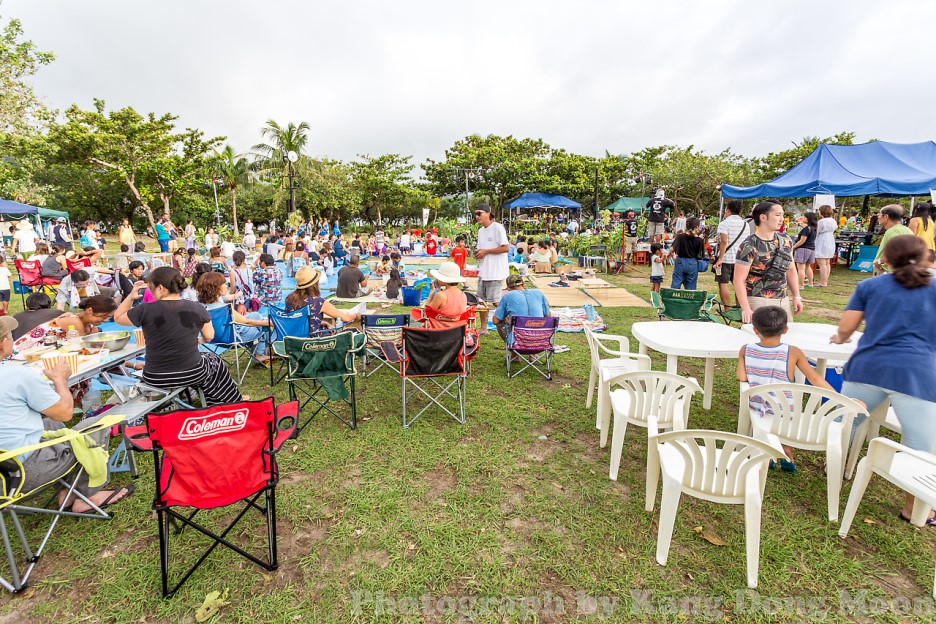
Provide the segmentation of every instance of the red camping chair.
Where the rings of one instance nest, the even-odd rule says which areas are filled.
[[[470,363],[476,358],[479,345],[479,335],[476,327],[476,306],[471,306],[464,312],[456,317],[452,317],[441,314],[437,309],[426,306],[425,308],[412,308],[410,317],[415,321],[424,325],[428,319],[450,322],[450,327],[459,327],[464,326],[466,330],[466,349],[465,356],[470,373]]]
[[[468,348],[466,342],[466,329],[463,325],[453,328],[436,330],[406,327],[402,328],[402,351],[391,341],[382,342],[381,347],[386,360],[398,366],[402,383],[402,407],[403,427],[408,428],[423,412],[435,405],[462,425],[466,422],[465,399],[468,370]],[[407,415],[407,405],[417,397],[429,400],[411,419]],[[452,398],[457,405],[446,405]],[[410,386],[417,393],[407,393]]]
[[[205,409],[181,410],[161,415],[149,414],[144,426],[126,427],[124,434],[128,444],[136,451],[154,453],[156,487],[153,508],[157,513],[163,597],[171,597],[220,543],[267,570],[278,568],[276,541],[275,488],[278,478],[276,453],[295,428],[298,414],[298,403],[294,401],[275,407],[273,397],[264,400],[217,406]],[[191,527],[211,539],[212,543],[175,586],[169,589],[169,549],[170,523]],[[229,541],[226,536],[251,508],[264,514],[267,523],[268,563]],[[193,520],[199,511],[228,506],[239,502],[246,503],[229,524],[219,530],[211,530]],[[192,507],[191,513],[180,513],[175,507]],[[265,500],[262,506],[257,502],[262,494]]]
[[[74,261],[66,258],[66,264],[70,273],[80,269],[88,269],[91,265],[91,260],[88,258],[81,258]]]
[[[41,262],[32,260],[15,260],[14,263],[19,275],[19,280],[21,287],[19,290],[25,309],[25,287],[41,290],[44,287],[49,287],[52,292],[53,300],[56,293],[56,287],[60,282],[59,278],[43,277],[41,274]]]

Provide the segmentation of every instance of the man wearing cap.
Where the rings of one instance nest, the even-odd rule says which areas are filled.
[[[366,296],[370,293],[371,289],[368,285],[368,279],[359,268],[360,257],[357,255],[351,255],[348,264],[340,269],[338,275],[338,281],[336,289],[336,296],[340,298],[353,298]]]
[[[71,371],[65,360],[61,358],[57,365],[40,373],[37,369],[16,364],[0,364],[0,448],[12,450],[39,443],[44,431],[61,429],[73,416],[73,400],[67,381]],[[55,480],[69,471],[76,461],[70,445],[66,443],[50,446],[19,455],[25,474],[22,489],[28,491]],[[103,491],[89,487],[87,473],[83,473],[75,488],[100,507],[108,506],[132,492],[132,488],[122,488],[117,491]],[[12,317],[0,317],[0,360],[8,358],[13,352],[12,331],[18,327],[18,322]],[[98,445],[106,445],[111,430],[105,429],[89,435]],[[79,498],[71,506],[71,511],[82,514],[91,508]],[[75,429],[82,429],[94,425],[100,417],[83,420]]]
[[[24,260],[28,260],[31,255],[36,252],[36,245],[37,237],[33,230],[33,224],[27,220],[22,220],[17,225],[16,231],[13,235],[12,253],[15,255],[18,250],[22,255]]]
[[[52,230],[52,243],[60,245],[67,251],[73,249],[73,242],[71,233],[68,229],[66,219],[62,217],[56,218],[56,223]]]
[[[479,278],[477,296],[479,300],[496,304],[500,300],[502,282],[509,274],[508,254],[509,250],[509,241],[504,227],[495,221],[491,213],[490,205],[481,204],[475,208],[474,216],[481,227],[478,234],[478,240],[474,258],[479,260]]]
[[[539,289],[525,290],[523,277],[516,275],[510,275],[507,279],[508,292],[504,294],[493,315],[492,321],[496,325],[499,335],[507,342],[511,318],[515,316],[538,317],[545,317],[550,316],[550,309],[543,293]]]
[[[624,247],[625,263],[630,261],[636,249],[638,241],[638,222],[635,213],[629,210],[623,223],[623,230],[625,243]]]

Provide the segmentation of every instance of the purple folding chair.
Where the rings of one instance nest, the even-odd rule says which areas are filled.
[[[555,350],[555,338],[559,321],[558,317],[532,317],[519,316],[510,318],[510,328],[506,345],[506,362],[508,378],[515,377],[528,368],[533,368],[548,380],[551,380],[552,357]],[[510,370],[513,363],[515,370]]]

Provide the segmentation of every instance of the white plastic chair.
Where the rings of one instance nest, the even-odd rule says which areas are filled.
[[[751,419],[754,437],[765,441],[767,433],[776,436],[782,444],[798,449],[826,452],[826,462],[828,515],[831,522],[838,520],[845,459],[853,419],[860,414],[867,414],[866,410],[857,402],[844,396],[833,390],[827,390],[813,386],[790,383],[756,385],[741,392],[739,414],[745,414],[750,419],[749,398],[757,395],[765,401],[768,416],[758,416]]]
[[[611,480],[617,480],[627,426],[631,424],[650,429],[651,421],[658,430],[677,430],[686,428],[692,395],[703,391],[695,379],[682,377],[676,374],[654,371],[636,371],[613,376],[607,380],[611,409],[614,415],[609,476]],[[620,388],[612,390],[616,385]]]
[[[652,511],[657,481],[662,469],[663,483],[657,542],[656,559],[661,565],[666,565],[681,493],[717,503],[744,505],[747,566],[747,586],[752,589],[756,588],[758,581],[762,502],[769,462],[785,457],[775,437],[772,445],[740,434],[702,430],[679,430],[652,436],[651,441],[653,448],[648,460],[647,511]]]
[[[914,450],[886,438],[878,437],[871,440],[867,454],[859,464],[845,510],[839,532],[840,537],[845,538],[854,519],[859,505],[873,473],[877,474],[916,498],[911,516],[911,524],[919,527],[924,525],[931,509],[936,506],[936,455]],[[936,578],[932,595],[936,598]]]
[[[610,413],[607,380],[622,373],[651,369],[651,361],[648,355],[630,353],[628,337],[619,335],[597,334],[585,326],[585,332],[590,352],[591,362],[586,407],[591,408],[596,388],[598,392],[596,419],[596,429],[602,432],[600,438],[600,448],[606,446],[608,426],[610,422]],[[602,342],[613,343],[616,348],[606,347]]]
[[[858,461],[858,457],[865,442],[879,436],[881,426],[897,433],[902,433],[902,428],[894,410],[890,405],[890,400],[885,400],[880,406],[870,413],[869,417],[856,431],[853,437],[845,472],[845,479],[851,479]]]

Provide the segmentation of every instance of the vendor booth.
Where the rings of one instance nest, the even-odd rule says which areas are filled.
[[[611,204],[602,208],[601,210],[609,210],[612,214],[617,213],[622,217],[628,213],[626,212],[632,211],[636,214],[639,215],[646,210],[646,204],[650,198],[632,197],[622,197]]]
[[[509,229],[513,229],[514,223],[521,223],[526,222],[537,223],[542,227],[540,214],[545,212],[549,214],[557,212],[564,217],[570,217],[581,209],[581,204],[563,196],[544,193],[525,193],[505,203],[503,207],[508,210],[508,219]]]
[[[870,195],[887,197],[930,196],[936,187],[936,141],[906,144],[877,141],[858,145],[831,145],[821,144],[805,159],[785,173],[769,182],[747,187],[721,185],[721,204],[727,198],[748,199],[764,197],[789,198],[814,197],[819,194],[848,197]]]
[[[49,239],[54,221],[58,218],[65,218],[68,222],[69,231],[73,231],[70,222],[68,212],[36,207],[11,200],[0,199],[0,232],[3,236],[4,245],[13,244],[10,235],[10,227],[20,220],[26,219],[33,223],[39,236],[45,239]]]

